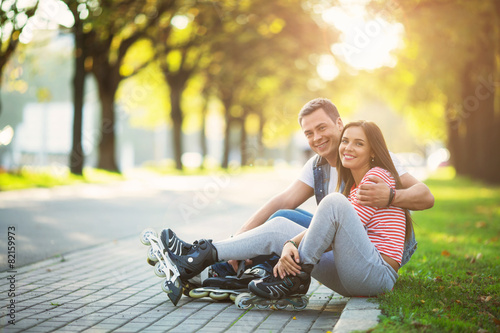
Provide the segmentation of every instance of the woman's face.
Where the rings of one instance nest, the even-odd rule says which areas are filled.
[[[343,166],[352,170],[361,170],[366,169],[367,172],[370,168],[370,164],[373,154],[370,145],[363,129],[358,126],[353,126],[347,128],[343,134],[339,147],[339,156]]]

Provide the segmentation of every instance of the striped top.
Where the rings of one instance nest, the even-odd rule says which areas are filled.
[[[384,254],[395,260],[401,265],[402,256],[404,247],[406,222],[405,213],[403,209],[393,206],[387,208],[383,207],[379,208],[359,205],[357,202],[357,192],[360,184],[374,184],[367,178],[370,176],[376,176],[382,179],[390,187],[395,188],[395,181],[390,172],[379,167],[374,167],[367,172],[358,187],[353,186],[348,197],[349,201],[352,203],[366,230],[369,238],[379,252]]]

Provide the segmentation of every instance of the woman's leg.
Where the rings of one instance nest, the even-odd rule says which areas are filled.
[[[317,264],[312,275],[325,285],[345,296],[368,296],[391,290],[398,276],[396,272],[383,260],[378,251],[368,237],[365,229],[351,203],[342,195],[338,193],[334,193],[327,196],[322,200],[308,230],[299,246],[299,251],[303,264]],[[332,253],[324,253],[331,244],[333,249]]]

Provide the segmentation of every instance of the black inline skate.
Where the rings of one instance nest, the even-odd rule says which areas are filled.
[[[169,256],[177,268],[183,281],[186,281],[194,277],[203,271],[207,267],[217,262],[217,249],[212,245],[212,240],[202,239],[194,242],[189,250],[185,254],[177,255],[170,251],[168,251]]]
[[[159,240],[160,240],[163,246],[163,249],[167,249],[171,252],[177,255],[185,255],[191,249],[192,245],[183,241],[179,238],[177,236],[171,229],[163,229],[160,234]],[[147,261],[151,266],[155,266],[157,262],[157,257],[153,253],[149,253]],[[149,251],[153,251],[152,247],[150,247]],[[166,250],[163,250],[163,253],[166,253]]]
[[[190,290],[188,296],[194,298],[210,297],[212,299],[217,301],[230,299],[231,301],[235,301],[236,297],[240,294],[248,291],[248,285],[252,280],[262,278],[263,278],[271,273],[261,265],[257,265],[242,272],[242,274],[232,275],[222,277],[218,276],[206,278],[203,282],[203,286],[201,287]]]
[[[166,292],[173,304],[176,305],[182,296],[183,289],[183,285],[180,274],[170,257],[166,249],[166,244],[160,239],[155,231],[151,229],[146,229],[141,234],[140,239],[143,244],[150,246],[147,253],[147,262],[150,264],[154,264],[154,271],[157,276],[166,278],[162,282],[161,286],[163,291]]]
[[[166,244],[169,251],[174,254],[178,256],[182,255],[186,255],[192,247],[193,245],[185,242],[178,238],[176,234],[170,229],[164,229],[161,233],[160,238],[164,244]]]
[[[251,293],[243,293],[237,296],[235,300],[236,306],[241,309],[247,309],[254,305],[261,309],[267,309],[272,306],[278,309],[285,309],[288,305],[292,305],[295,310],[302,310],[308,305],[308,297],[305,296],[309,288],[311,280],[311,272],[314,266],[302,264],[301,268],[301,272],[295,276],[289,275],[283,279],[270,275],[262,279],[254,280],[249,283],[248,288]]]

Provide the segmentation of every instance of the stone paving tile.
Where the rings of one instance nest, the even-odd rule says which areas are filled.
[[[15,325],[9,325],[6,305],[9,299],[3,290],[7,290],[9,285],[7,272],[0,272],[1,307],[0,332],[184,332],[295,332],[325,332],[332,329],[338,319],[347,300],[334,293],[314,280],[309,291],[311,295],[308,307],[304,311],[280,310],[263,310],[255,308],[248,310],[240,310],[231,302],[216,302],[209,299],[191,299],[184,296],[176,307],[160,289],[161,279],[157,278],[145,261],[146,248],[135,239],[128,239],[64,255],[64,259],[51,259],[16,269]],[[73,269],[78,263],[78,270]],[[118,261],[120,266],[116,267]]]

